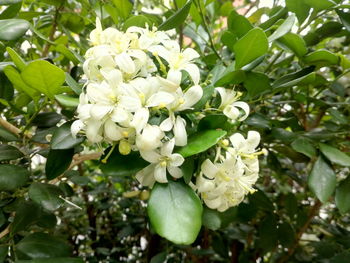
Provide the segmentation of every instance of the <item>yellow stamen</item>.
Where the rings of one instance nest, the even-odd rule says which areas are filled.
[[[163,161],[159,164],[163,167],[166,167],[167,166],[167,162],[165,161]]]
[[[129,133],[127,131],[123,131],[122,133],[123,137],[128,137],[129,135]]]
[[[158,106],[159,108],[163,108],[167,106],[166,105],[164,102],[161,102]]]
[[[178,102],[180,105],[184,103],[186,101],[182,98],[181,97],[178,101]]]

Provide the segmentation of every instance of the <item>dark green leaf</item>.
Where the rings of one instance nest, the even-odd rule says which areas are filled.
[[[319,144],[321,152],[332,162],[338,164],[342,166],[350,166],[350,156],[339,150],[338,149],[328,145],[321,143]]]
[[[0,161],[8,160],[12,160],[20,158],[24,156],[22,152],[15,147],[10,145],[2,144],[0,144]]]
[[[203,226],[207,227],[209,229],[214,230],[214,231],[219,229],[220,228],[222,223],[221,220],[220,214],[217,210],[213,210],[206,207],[204,207],[202,218],[202,220]]]
[[[56,150],[51,149],[48,155],[46,164],[45,169],[46,177],[49,181],[59,176],[65,172],[71,164],[73,155],[74,155],[74,148],[70,148],[72,149]]]
[[[304,61],[306,64],[310,64],[322,66],[336,65],[339,64],[339,57],[336,55],[326,50],[318,50],[311,53],[304,57]]]
[[[335,189],[336,183],[336,176],[333,170],[325,161],[322,157],[319,157],[317,161],[315,163],[313,167],[310,175],[308,179],[308,184],[311,189],[315,194],[320,201],[324,203],[327,202],[330,197],[333,193]]]
[[[65,75],[65,80],[68,86],[78,95],[80,95],[82,91],[82,88],[81,87],[70,74],[66,72]]]
[[[303,38],[300,36],[296,34],[292,33],[289,33],[277,40],[278,44],[284,48],[291,50],[294,53],[299,57],[300,57],[304,56],[307,52],[307,49],[306,44]]]
[[[337,13],[342,23],[349,32],[350,30],[350,13],[345,12],[341,10],[336,10]]]
[[[62,119],[62,115],[59,114],[55,112],[42,112],[37,115],[32,122],[34,125],[40,128],[49,128],[54,126]]]
[[[259,28],[254,28],[245,35],[240,39],[238,40],[234,46],[234,49],[236,61],[235,69],[239,69],[263,55],[268,51],[268,41],[266,36],[263,30]]]
[[[198,130],[204,130],[215,129],[224,128],[225,124],[226,124],[228,119],[225,115],[221,114],[211,114],[213,115],[209,115],[201,119],[198,125]]]
[[[5,41],[15,40],[24,35],[29,28],[29,22],[25,20],[21,19],[3,19],[5,20],[0,20],[0,40]]]
[[[10,164],[2,164],[4,165],[0,165],[0,191],[13,191],[20,187],[24,186],[28,180],[30,174],[28,170],[22,167]]]
[[[30,186],[28,194],[30,198],[35,202],[40,205],[44,208],[50,211],[56,210],[57,209],[62,205],[64,201],[59,196],[63,196],[63,192],[60,189],[60,188],[54,185],[41,183],[34,183]]]
[[[324,39],[333,36],[337,34],[342,30],[343,26],[343,25],[339,23],[334,21],[330,21],[325,23],[314,31],[309,32],[304,38],[305,41],[308,46],[315,45]]]
[[[5,245],[0,245],[0,262],[2,263],[4,262],[6,257],[7,257],[9,249],[9,246]]]
[[[12,233],[16,233],[20,231],[25,230],[31,225],[36,223],[36,222],[40,216],[40,207],[36,204],[30,201],[26,201],[19,204],[18,209],[17,207],[14,219],[14,220],[11,225],[11,229],[10,229]]]
[[[57,150],[67,149],[74,148],[75,146],[80,144],[84,139],[85,138],[73,138],[70,128],[71,124],[71,122],[67,122],[61,126],[54,131],[51,141],[51,148]]]
[[[302,137],[300,137],[294,141],[293,142],[291,145],[294,150],[307,156],[312,159],[315,155],[316,157],[316,150],[315,148],[310,141],[310,140],[307,139]]]
[[[286,5],[289,11],[290,11],[296,14],[297,17],[300,25],[303,23],[308,16],[310,11],[310,6],[306,5],[304,0],[286,0]]]
[[[22,1],[23,0],[0,0],[0,5],[11,5],[16,4]]]
[[[164,22],[158,27],[158,30],[162,30],[164,31],[176,28],[182,24],[184,22],[188,15],[191,7],[192,1],[193,0],[189,0],[183,7],[178,10],[172,15]]]
[[[8,19],[16,17],[22,6],[22,2],[21,2],[11,5],[5,9],[5,10],[1,12],[0,17],[0,19]]]
[[[248,94],[250,98],[254,98],[263,94],[267,92],[271,89],[270,80],[268,76],[262,73],[254,72],[250,72],[246,74],[246,78],[243,83],[248,92]]]
[[[204,131],[201,131],[194,134],[189,137],[187,145],[178,149],[177,153],[181,154],[185,158],[199,153],[204,151],[210,148],[216,144],[217,144],[220,139],[225,136],[227,132],[223,130],[208,130]]]
[[[313,72],[315,68],[314,66],[309,66],[311,67],[305,68],[297,72],[286,75],[275,81],[272,86],[275,89],[285,88],[288,87],[293,86],[299,83],[309,76]]]
[[[23,238],[16,246],[16,250],[17,250],[24,254],[28,257],[32,259],[46,258],[65,257],[69,256],[71,250],[68,244],[63,241],[62,240],[44,233],[33,233]]]
[[[242,83],[246,78],[246,75],[244,71],[242,70],[234,70],[233,68],[229,67],[221,74],[222,75],[218,79],[214,84],[215,87],[221,87],[229,84],[233,85]]]
[[[277,7],[275,7],[280,9],[272,15],[268,20],[263,23],[259,25],[259,27],[265,30],[269,28],[275,24],[278,20],[283,18],[287,15],[288,11],[287,8]]]
[[[15,262],[17,263],[84,263],[84,260],[79,258],[37,258],[39,259],[27,260],[21,260]]]
[[[336,205],[340,211],[342,213],[346,213],[350,211],[350,176],[348,176],[345,180],[341,181],[339,185],[336,190],[335,199]]]
[[[194,159],[190,157],[188,159],[187,157],[181,167],[181,169],[183,173],[183,177],[186,184],[189,184],[191,180],[194,173]]]
[[[187,245],[194,242],[198,234],[201,227],[202,205],[200,200],[191,187],[179,181],[178,182],[170,181],[166,184],[161,184],[157,183],[152,190],[148,205],[148,214],[152,225],[157,233],[161,236],[171,241],[176,244],[182,244]]]

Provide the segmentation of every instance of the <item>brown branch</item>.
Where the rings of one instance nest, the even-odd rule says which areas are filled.
[[[10,225],[8,225],[0,234],[0,239],[2,239],[4,237],[8,234],[9,234],[10,230]]]
[[[55,13],[51,30],[48,38],[50,41],[54,41],[54,35],[56,31],[57,27],[57,21],[59,13],[62,8],[62,6],[58,8],[56,8]],[[44,48],[42,53],[42,57],[46,57],[48,54],[50,46],[51,48],[51,43],[49,42],[47,42]]]
[[[322,204],[318,199],[315,204],[312,207],[310,211],[307,219],[303,226],[301,227],[295,237],[295,240],[293,244],[288,250],[287,254],[285,256],[281,257],[279,261],[277,261],[277,263],[281,263],[288,262],[290,257],[292,256],[299,245],[299,242],[303,234],[308,228],[310,226],[311,222],[314,217],[318,212]]]
[[[21,130],[7,121],[1,117],[0,118],[0,125],[4,127],[5,129],[14,134],[18,136],[20,136]]]

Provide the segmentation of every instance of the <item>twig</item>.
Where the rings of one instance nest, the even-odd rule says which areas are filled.
[[[269,64],[264,71],[264,73],[268,72],[270,69],[280,57],[283,53],[284,52],[283,50],[279,51],[279,54],[278,52]]]
[[[56,8],[54,17],[52,26],[48,39],[51,41],[55,40],[54,39],[54,35],[56,31],[57,25],[57,21],[59,13],[60,9],[61,11],[62,6]],[[51,43],[49,42],[47,42],[44,48],[42,53],[42,57],[46,57],[48,55],[49,49],[51,45]]]
[[[1,117],[0,118],[0,125],[4,127],[5,129],[18,136],[20,136],[21,130],[7,121]]]
[[[10,225],[8,225],[0,234],[0,239],[2,239],[4,237],[8,234],[9,234],[10,230]]]

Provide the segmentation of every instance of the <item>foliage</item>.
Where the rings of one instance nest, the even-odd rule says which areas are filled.
[[[350,99],[349,82],[350,4],[344,0],[297,0],[276,1],[272,8],[258,8],[258,1],[244,1],[242,8],[235,8],[229,0],[174,0],[167,6],[161,1],[97,0],[46,0],[42,1],[0,0],[1,9],[0,18],[0,111],[0,262],[256,262],[347,262],[350,257],[349,206],[350,194],[349,174],[350,160]],[[93,145],[80,136],[74,138],[69,131],[84,87],[83,71],[84,55],[90,47],[89,34],[95,27],[96,16],[106,25],[123,31],[132,26],[155,26],[163,30],[173,29],[174,36],[183,48],[192,47],[201,55],[195,62],[200,66],[203,97],[193,108],[180,114],[190,123],[197,118],[194,113],[221,102],[214,88],[223,87],[239,92],[250,107],[251,115],[243,123],[232,123],[221,113],[211,112],[193,127],[186,127],[190,135],[187,146],[176,150],[187,158],[182,167],[184,179],[156,185],[151,189],[139,186],[134,175],[147,165],[136,152],[125,156],[108,148],[101,154],[107,145]],[[228,132],[234,130],[245,134],[252,129],[262,134],[260,147],[268,150],[268,155],[260,158],[260,177],[257,184],[258,190],[238,205],[223,212],[210,209],[200,202],[196,193],[187,185],[195,179],[201,162],[199,153],[209,150]],[[171,192],[178,192],[183,199],[173,199]],[[161,219],[167,212],[171,218],[168,222]]]

